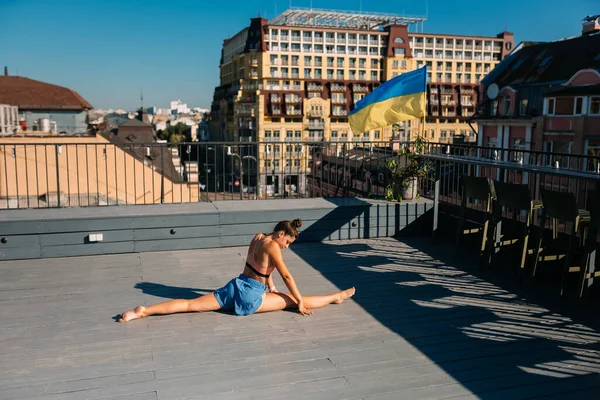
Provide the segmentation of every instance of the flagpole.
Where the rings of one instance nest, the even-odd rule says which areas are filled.
[[[425,64],[424,69],[425,67],[424,80],[425,89],[424,92],[424,114],[422,119],[421,138],[423,140],[425,140],[426,125],[427,107],[427,64]]]

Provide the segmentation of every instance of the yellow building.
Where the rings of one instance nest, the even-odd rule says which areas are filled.
[[[425,18],[380,14],[351,13],[291,8],[270,21],[260,17],[251,19],[250,26],[224,41],[220,66],[220,84],[215,90],[211,113],[211,134],[215,139],[239,142],[285,142],[259,146],[256,150],[261,187],[265,194],[292,191],[303,193],[302,173],[306,171],[310,159],[309,148],[293,142],[340,142],[351,148],[356,141],[374,141],[386,143],[393,139],[410,140],[421,128],[417,121],[405,122],[395,136],[390,127],[366,132],[352,132],[348,124],[347,116],[357,102],[383,82],[428,63],[430,73],[427,139],[434,141],[471,131],[466,119],[473,114],[477,98],[478,82],[512,47],[512,34],[504,33],[495,37],[465,37],[453,35],[439,35],[409,32],[418,28]],[[282,182],[290,183],[292,187],[283,187]]]

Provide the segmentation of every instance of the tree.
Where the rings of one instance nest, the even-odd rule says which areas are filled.
[[[183,141],[189,136],[190,128],[186,124],[182,123],[177,123],[179,124],[169,126],[164,130],[158,132],[159,139],[166,140],[171,143],[178,143]]]

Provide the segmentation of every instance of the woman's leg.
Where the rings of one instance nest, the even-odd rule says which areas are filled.
[[[263,301],[261,307],[255,312],[266,312],[286,309],[296,307],[297,305],[296,299],[289,293],[265,293],[263,296]],[[355,288],[351,288],[324,296],[303,296],[304,304],[306,308],[311,309],[320,308],[332,303],[340,304],[341,303],[348,298],[353,296],[355,292]]]
[[[127,322],[131,320],[141,318],[152,315],[167,314],[190,312],[202,312],[219,310],[221,307],[217,301],[213,293],[208,294],[192,300],[179,299],[167,301],[146,307],[142,306],[139,306],[132,310],[126,312],[122,314],[119,322]]]

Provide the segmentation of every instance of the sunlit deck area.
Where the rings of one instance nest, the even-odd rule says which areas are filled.
[[[582,300],[561,300],[552,284],[539,283],[533,292],[517,284],[513,274],[499,268],[478,272],[475,255],[427,237],[396,240],[385,238],[295,244],[283,255],[304,295],[327,293],[351,286],[358,288],[356,296],[345,303],[316,310],[311,318],[287,311],[237,317],[224,313],[188,314],[152,317],[121,325],[113,317],[129,308],[173,298],[191,298],[214,290],[241,272],[246,248],[242,247],[10,261],[0,262],[0,343],[0,399],[8,399],[276,399],[497,399],[562,398],[597,399],[600,392],[600,324],[596,294]],[[277,276],[278,287],[284,287]]]

